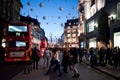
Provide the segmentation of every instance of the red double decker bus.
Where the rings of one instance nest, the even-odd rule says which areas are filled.
[[[32,41],[33,42],[34,42],[33,39],[32,33],[32,29],[30,25],[29,24],[19,23],[15,23],[11,24],[7,24],[6,26],[5,33],[6,31],[5,38],[5,61],[7,62],[22,61],[29,61],[29,57],[28,54],[31,54],[31,49],[33,45]]]

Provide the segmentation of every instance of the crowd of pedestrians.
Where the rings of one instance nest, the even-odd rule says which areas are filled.
[[[73,74],[72,78],[78,78],[80,76],[79,71],[78,71],[76,66],[78,63],[82,63],[83,61],[85,62],[89,62],[90,66],[112,66],[112,67],[117,69],[120,70],[120,48],[118,47],[111,48],[107,47],[106,48],[104,47],[99,48],[101,49],[90,47],[92,48],[86,49],[88,48],[61,48],[63,49],[59,48],[46,48],[46,50],[44,52],[42,57],[41,57],[37,54],[40,52],[37,48],[36,45],[31,51],[32,53],[29,52],[28,57],[29,55],[30,61],[27,62],[24,69],[24,74],[29,73],[33,70],[38,70],[39,64],[40,59],[43,58],[43,68],[47,69],[47,73],[46,71],[45,75],[49,75],[50,71],[55,71],[53,72],[59,71],[59,76],[62,76],[64,72],[66,75],[67,73],[72,72]],[[2,57],[2,56],[4,52],[4,48],[0,47],[1,54],[0,56],[0,60],[1,58],[0,62],[3,62],[4,61],[4,57]]]
[[[59,73],[59,76],[62,76],[62,73],[69,73],[67,72],[71,71],[73,74],[72,78],[78,78],[80,75],[78,71],[76,66],[78,62],[78,55],[79,53],[77,48],[69,48],[71,49],[67,48],[63,48],[63,49],[58,48],[54,48],[52,51],[52,58],[51,58],[49,67],[45,75],[49,75],[49,74],[52,69],[55,73],[58,69]],[[61,56],[62,59],[60,59],[60,55],[62,55],[62,58]],[[68,70],[69,68],[69,71]]]
[[[102,47],[100,49],[96,48],[90,48],[88,49],[84,48],[80,49],[80,55],[79,53],[80,57],[82,54],[82,59],[80,59],[80,61],[81,63],[84,59],[85,62],[89,62],[91,66],[99,66],[97,65],[101,66],[105,66],[103,67],[108,66],[110,66],[116,69],[120,69],[120,48],[118,47],[111,48],[107,47],[108,48]]]

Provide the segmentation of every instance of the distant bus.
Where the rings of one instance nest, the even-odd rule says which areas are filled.
[[[47,46],[47,42],[46,38],[42,38],[44,39],[41,39],[40,49],[40,53],[42,57],[44,54],[45,49],[46,51]]]
[[[11,24],[7,24],[6,26],[5,33],[6,31],[5,36],[5,62],[9,62],[20,61],[28,61],[30,60],[28,55],[31,54],[31,50],[34,45],[40,45],[40,41],[33,36],[32,33],[32,29],[30,25],[29,24],[19,23],[13,23]],[[35,41],[33,40],[38,40],[38,43],[34,43]]]

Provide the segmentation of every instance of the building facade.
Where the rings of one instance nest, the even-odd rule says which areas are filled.
[[[65,47],[70,47],[68,48],[73,47],[77,47],[78,49],[79,45],[78,34],[78,19],[74,19],[70,20],[67,20],[66,24],[65,22],[64,32],[65,38],[64,39]]]
[[[120,41],[120,25],[119,27],[120,23],[120,1],[118,0],[80,0],[79,3],[78,7],[79,13],[79,17],[80,15],[79,20],[80,20],[79,24],[82,25],[84,31],[83,34],[83,38],[81,38],[85,40],[81,41],[83,40],[80,41],[83,42],[85,48],[86,46],[87,48],[94,47],[98,47],[98,48],[110,46],[111,47],[119,46],[120,48],[120,45],[118,41],[119,39]],[[82,21],[81,18],[81,14],[82,16]]]
[[[9,22],[14,22],[19,21],[20,9],[22,6],[21,2],[19,1],[21,0],[0,0],[0,18],[1,18]]]

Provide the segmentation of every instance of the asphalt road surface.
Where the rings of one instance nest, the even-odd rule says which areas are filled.
[[[77,78],[72,78],[73,74],[72,70],[71,72],[70,70],[66,75],[65,73],[61,76],[63,77],[58,77],[58,74],[55,74],[53,71],[50,75],[50,80],[116,80],[111,77],[96,70],[85,64],[78,64],[77,68],[78,68],[80,75],[80,77],[76,79]]]

